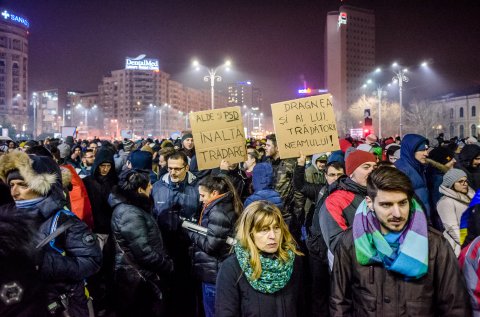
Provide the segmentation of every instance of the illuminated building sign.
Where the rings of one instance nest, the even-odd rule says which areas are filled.
[[[309,94],[311,93],[311,89],[310,88],[307,88],[303,89],[299,89],[298,92],[300,94]]]
[[[299,89],[298,92],[300,94],[308,94],[325,93],[329,91],[325,89],[317,89],[306,88],[302,89]]]
[[[142,54],[137,57],[133,58],[127,57],[126,60],[125,65],[125,69],[146,70],[160,71],[159,70],[159,61],[156,59],[150,59],[144,58],[147,56]]]
[[[8,10],[4,10],[1,14],[4,20],[10,21],[19,24],[21,24],[26,27],[29,28],[29,22],[28,20],[24,18],[7,11]]]
[[[340,12],[338,19],[338,27],[339,27],[343,24],[347,25],[347,13],[345,12]]]

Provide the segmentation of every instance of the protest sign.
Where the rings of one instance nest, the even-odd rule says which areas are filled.
[[[195,144],[196,154],[199,170],[209,169],[219,167],[220,163],[223,159],[227,160],[230,164],[241,162],[246,160],[246,141],[244,131],[242,116],[240,111],[240,107],[229,107],[227,108],[215,109],[190,113],[189,117]]]
[[[276,133],[277,145],[281,159],[298,157],[300,151],[305,155],[309,155],[317,153],[334,151],[339,149],[338,135],[332,101],[330,93],[271,104],[274,127]]]

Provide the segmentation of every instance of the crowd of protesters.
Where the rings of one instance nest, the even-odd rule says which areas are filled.
[[[281,159],[274,133],[262,140],[246,139],[246,161],[234,164],[225,157],[215,169],[199,170],[192,132],[184,131],[180,139],[151,139],[112,141],[100,140],[50,139],[22,142],[7,141],[0,149],[0,316],[265,316],[480,316],[480,143],[474,138],[445,140],[442,134],[432,142],[420,135],[408,134],[403,137],[379,139],[373,134],[362,140],[340,139],[340,150],[306,157],[301,151],[296,159]]]

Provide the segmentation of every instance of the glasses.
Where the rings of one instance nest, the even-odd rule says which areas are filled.
[[[180,168],[172,167],[168,167],[168,170],[171,171],[179,172],[183,170],[183,168],[184,170],[186,166],[184,166]]]
[[[466,179],[464,180],[460,180],[456,182],[459,183],[461,185],[466,185],[468,182]]]
[[[343,173],[330,173],[326,175],[331,178],[336,177],[340,177],[344,175]]]

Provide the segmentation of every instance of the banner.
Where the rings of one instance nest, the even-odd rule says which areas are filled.
[[[334,111],[330,93],[271,104],[272,114],[280,158],[284,159],[289,158],[298,157],[301,150],[304,155],[309,155],[317,153],[334,151],[340,149]]]
[[[62,138],[67,138],[65,137],[72,136],[75,140],[77,137],[77,127],[63,126],[61,128],[61,134]]]
[[[227,160],[230,164],[241,162],[246,160],[246,141],[240,107],[229,107],[227,108],[215,109],[190,113],[189,116],[193,137],[195,144],[196,154],[199,170],[211,169],[219,167],[220,163],[223,159]]]

